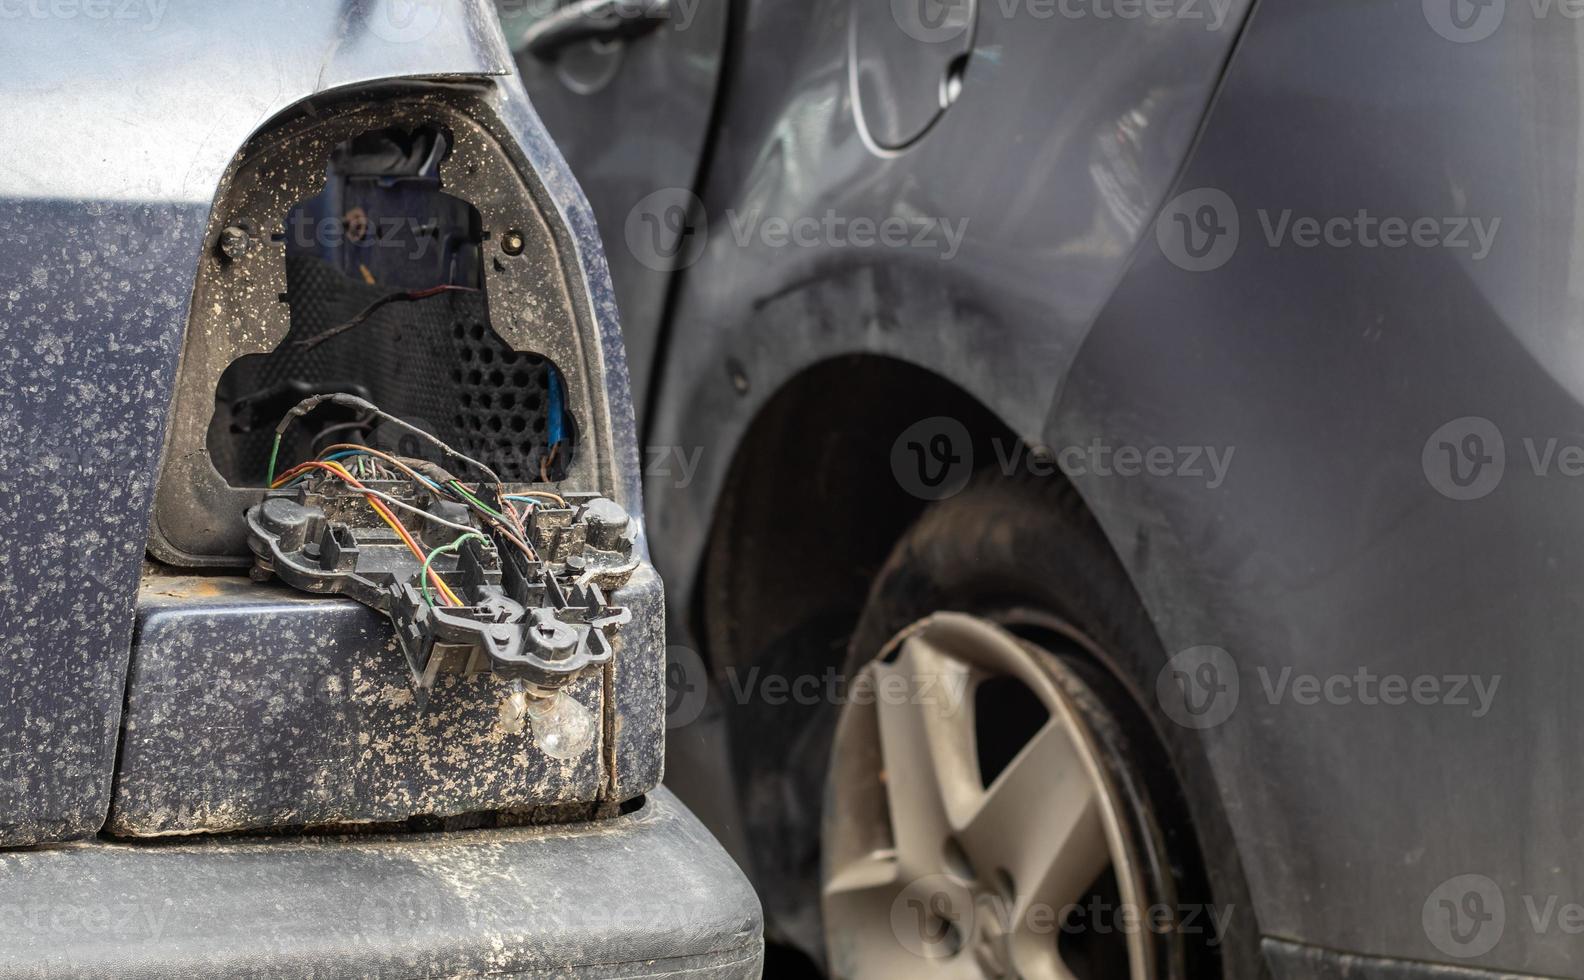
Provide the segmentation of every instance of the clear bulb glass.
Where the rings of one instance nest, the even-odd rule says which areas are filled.
[[[583,755],[594,742],[597,727],[593,713],[569,694],[561,693],[547,699],[529,699],[526,710],[535,743],[547,755],[557,760],[568,761]]]
[[[501,702],[498,711],[497,728],[505,734],[514,735],[524,732],[529,700],[524,690],[519,687]]]

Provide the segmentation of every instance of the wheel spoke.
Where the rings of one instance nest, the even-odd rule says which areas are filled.
[[[1037,875],[1025,893],[1021,891],[1013,912],[1021,922],[1035,902],[1057,911],[1081,900],[1088,890],[1112,862],[1098,796],[1091,795],[1063,816],[1065,820],[1051,828],[1051,837],[1046,840],[1048,856],[1043,873]]]
[[[981,791],[974,745],[971,703],[966,695],[970,669],[920,639],[907,640],[894,664],[876,665],[875,690],[888,801],[897,855],[903,877],[915,877],[942,872],[945,842],[976,806]]]
[[[1087,708],[1065,696],[1056,665],[1041,667],[1026,659],[1034,650],[993,625],[944,612],[906,630],[894,657],[869,663],[859,679],[873,684],[872,699],[851,704],[838,727],[831,774],[839,811],[826,815],[824,909],[833,975],[940,977],[994,975],[1075,980],[1059,946],[1064,922],[1113,864],[1124,903],[1139,901],[1126,833],[1104,767],[1109,764],[1085,725]],[[981,776],[974,709],[978,682],[1003,675],[1021,682],[1041,698],[1049,716],[987,788]],[[1129,938],[1130,976],[1148,972],[1150,951]]]
[[[909,883],[901,880],[895,854],[889,850],[877,850],[833,870],[824,887],[823,911],[827,922],[841,922],[844,936],[867,936],[878,941],[833,945],[831,952],[836,975],[856,977],[924,976],[946,980],[972,980],[979,976],[970,953],[961,948],[952,953],[940,949],[935,931],[943,926],[944,919],[918,918],[933,909],[931,888],[907,887]],[[967,925],[960,916],[973,914],[965,885],[959,894],[952,895],[948,908],[957,910],[953,918],[960,926]]]
[[[880,930],[888,930],[892,906],[902,888],[894,853],[887,851],[875,851],[836,869],[824,886],[823,909],[826,917],[852,926],[861,925],[864,930],[884,935]]]
[[[835,869],[823,889],[823,913],[827,921],[842,922],[845,936],[885,936],[892,930],[891,915],[892,906],[901,890],[895,854],[889,851],[874,851]],[[905,962],[906,951],[892,944],[870,942],[851,946],[837,946],[832,948],[833,962],[852,976],[878,975]]]
[[[1015,914],[1023,916],[1032,900],[1052,904],[1055,909],[1076,900],[1110,862],[1100,811],[1097,787],[1074,746],[1070,732],[1055,718],[1041,729],[997,777],[959,840],[982,875],[998,868],[1010,874],[1016,891]]]
[[[1027,978],[1053,978],[1057,980],[1076,980],[1075,976],[1062,959],[1058,950],[1059,930],[1036,932],[1024,929],[1013,934],[1011,945],[1011,953],[1016,975]]]
[[[895,852],[888,850],[876,850],[834,870],[824,888],[825,896],[859,896],[879,892],[894,892],[900,890],[901,884]]]

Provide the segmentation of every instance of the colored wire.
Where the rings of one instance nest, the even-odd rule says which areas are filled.
[[[445,490],[439,484],[417,472],[396,458],[380,451],[366,446],[351,444],[338,444],[325,448],[324,453],[344,451],[354,454],[362,454],[382,460],[400,471],[412,479],[436,491]]]
[[[322,462],[351,455],[365,455],[386,461],[406,475],[438,492],[442,492],[474,507],[503,526],[503,536],[531,560],[537,560],[536,551],[526,543],[521,517],[514,512],[510,517],[503,515],[470,493],[457,480],[446,486],[440,486],[394,457],[369,447],[350,444],[339,444],[326,448]]]
[[[469,502],[490,516],[503,520],[505,516],[495,509],[486,504],[470,492],[459,481],[453,481],[449,486]]]
[[[398,292],[389,294],[374,301],[349,320],[314,337],[296,341],[294,345],[303,350],[311,349],[338,335],[355,328],[364,322],[376,312],[388,304],[396,302],[412,302],[451,292],[478,293],[476,288],[453,285],[441,285],[425,289]]]
[[[327,427],[314,436],[310,443],[310,450],[329,435],[336,433],[360,430],[369,428],[370,422],[365,420],[334,425]]]
[[[363,412],[386,421],[392,426],[438,449],[447,457],[466,464],[488,478],[488,482],[498,486],[505,482],[494,470],[485,464],[458,451],[436,436],[390,413],[384,411],[364,398],[345,393],[326,393],[305,398],[287,412],[276,426],[276,435],[282,435],[296,419],[312,412],[322,405],[328,403]]]
[[[571,507],[564,497],[554,493],[541,491],[524,491],[520,494],[509,495],[506,499],[511,500],[532,500],[539,497],[549,498],[557,503],[563,508]]]
[[[275,482],[275,471],[283,435],[281,432],[277,432],[274,437],[268,464],[267,481],[268,485],[273,486]]]
[[[465,501],[487,517],[494,521],[501,530],[502,536],[519,549],[531,560],[537,560],[536,551],[525,542],[521,517],[514,512],[508,517],[486,504],[471,493],[458,481],[453,481],[448,488],[461,495]]]
[[[302,472],[312,469],[322,469],[342,479],[355,489],[364,493],[368,503],[414,554],[421,561],[428,557],[422,548],[396,516],[379,499],[367,495],[372,492],[354,477],[341,464],[316,461],[303,463],[284,474],[272,485],[277,487],[294,478]],[[453,605],[459,606],[464,605],[461,601],[437,573],[430,569],[428,575],[442,595]]]
[[[377,499],[368,498],[367,502],[403,541],[416,557],[423,559],[427,557],[422,548],[396,516]],[[339,464],[314,461],[302,464],[298,469],[323,469],[343,479],[360,492],[369,493],[369,488],[365,487]],[[437,574],[431,570],[430,574],[436,586],[451,604],[459,606],[463,603]]]
[[[469,531],[447,545],[434,549],[425,560],[420,575],[423,595],[427,604],[433,608],[434,602],[428,586],[427,577],[435,574],[431,566],[435,557],[442,554],[455,553],[463,543],[470,539],[477,539],[487,543],[487,539],[475,531]]]
[[[434,524],[454,530],[465,532],[474,532],[474,528],[449,521],[436,515],[377,490],[370,488],[364,488],[361,492],[379,499],[402,510],[408,511]]]

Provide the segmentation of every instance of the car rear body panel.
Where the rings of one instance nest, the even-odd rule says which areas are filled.
[[[761,953],[759,904],[738,870],[692,815],[663,790],[637,811],[599,824],[393,836],[251,838],[153,845],[94,842],[0,856],[6,941],[0,977],[166,978],[180,976],[274,977],[563,976],[603,978],[682,977],[697,980],[758,977]]]

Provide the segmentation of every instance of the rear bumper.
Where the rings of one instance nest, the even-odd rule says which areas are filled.
[[[0,855],[0,976],[147,977],[207,976],[420,977],[543,975],[609,978],[680,977],[716,980],[760,975],[763,924],[758,900],[738,868],[693,816],[663,788],[632,814],[596,824],[406,836],[240,839],[128,844],[91,842]]]

